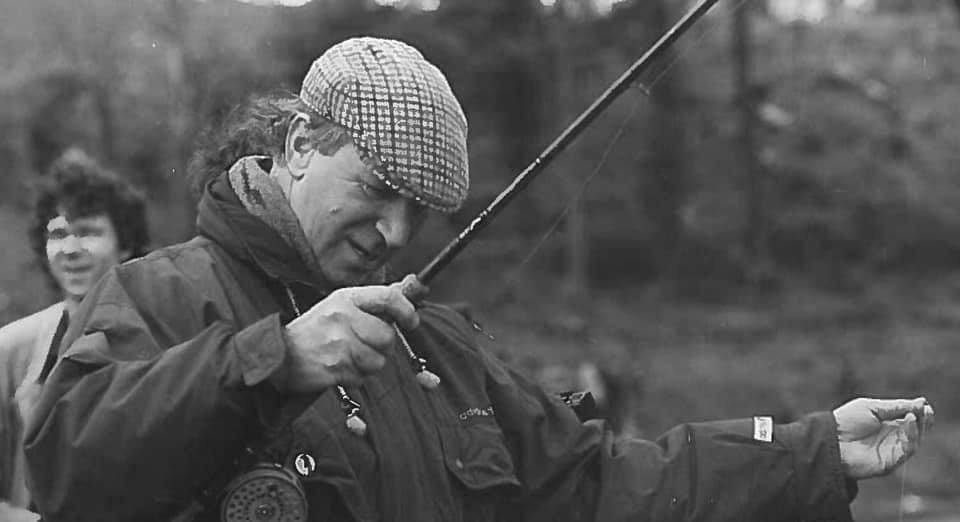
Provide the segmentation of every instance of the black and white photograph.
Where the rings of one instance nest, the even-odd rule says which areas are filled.
[[[0,522],[960,522],[960,0],[0,0],[0,402]]]

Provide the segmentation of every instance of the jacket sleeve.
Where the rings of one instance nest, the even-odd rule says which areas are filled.
[[[159,520],[183,507],[258,434],[272,423],[263,412],[274,411],[283,398],[269,382],[281,370],[286,351],[279,317],[274,313],[240,330],[231,322],[229,312],[205,295],[170,263],[160,263],[160,269],[151,271],[149,282],[125,265],[106,274],[83,302],[61,346],[61,358],[45,385],[37,409],[28,426],[25,447],[35,501],[45,520]]]
[[[22,457],[21,450],[23,431],[22,418],[16,399],[16,392],[25,379],[31,356],[33,343],[36,338],[36,330],[39,326],[32,315],[0,328],[0,501],[8,501],[13,507],[25,507],[29,499],[23,483]]]
[[[795,423],[774,426],[772,443],[754,439],[754,419],[685,424],[675,427],[653,441],[634,439],[616,439],[600,420],[581,423],[570,408],[488,355],[488,390],[515,461],[517,472],[526,490],[520,503],[526,520],[547,521],[770,521],[852,521],[844,478],[840,466],[835,420],[830,412],[812,414]]]
[[[22,376],[15,355],[16,346],[0,338],[0,501],[9,500],[12,495],[14,487],[14,473],[13,464],[15,460],[19,436],[19,426],[20,420],[14,400],[14,394]]]

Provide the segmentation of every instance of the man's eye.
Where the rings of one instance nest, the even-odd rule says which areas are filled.
[[[65,239],[68,235],[66,231],[62,230],[47,231],[47,240],[61,240]]]
[[[103,231],[95,228],[82,228],[78,230],[76,235],[79,237],[99,237],[103,235]]]

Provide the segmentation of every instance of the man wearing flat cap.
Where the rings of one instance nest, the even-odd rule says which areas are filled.
[[[356,37],[329,48],[310,68],[298,96],[264,98],[234,115],[238,123],[207,165],[229,158],[225,172],[208,168],[198,212],[197,237],[111,270],[88,296],[71,325],[28,432],[26,446],[35,501],[46,521],[206,520],[419,521],[848,520],[857,480],[889,472],[915,452],[919,429],[933,418],[924,400],[862,400],[782,425],[767,417],[680,425],[655,440],[616,440],[601,421],[581,422],[570,408],[491,356],[461,315],[421,299],[426,290],[411,276],[391,284],[382,273],[385,263],[411,240],[430,213],[458,209],[468,194],[467,121],[443,74],[410,45],[390,40]]]

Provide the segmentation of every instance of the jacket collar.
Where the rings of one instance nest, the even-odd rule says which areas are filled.
[[[213,180],[206,187],[198,208],[197,226],[199,234],[209,237],[235,257],[258,267],[264,274],[288,286],[294,283],[308,286],[322,293],[327,293],[331,290],[330,285],[311,272],[295,249],[267,224],[246,210],[231,186],[225,172]]]

